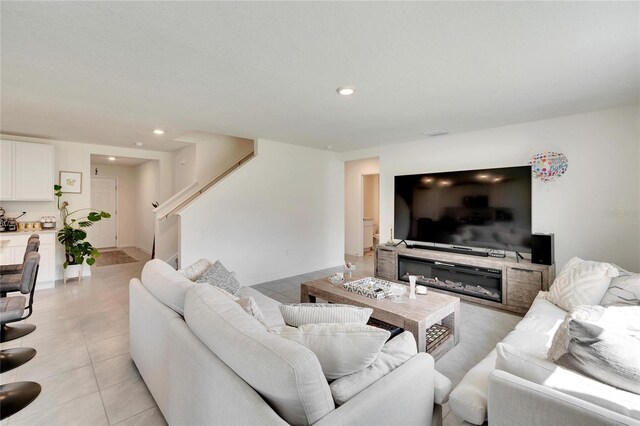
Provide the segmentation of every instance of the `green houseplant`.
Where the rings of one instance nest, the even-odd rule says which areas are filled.
[[[87,233],[83,229],[91,226],[102,219],[112,217],[109,213],[88,208],[68,212],[69,202],[60,200],[63,195],[60,185],[54,185],[54,193],[57,198],[57,206],[60,212],[63,227],[58,231],[57,236],[59,242],[64,245],[65,251],[65,261],[63,265],[65,269],[70,265],[82,265],[85,261],[88,265],[92,266],[100,255],[98,250],[92,246],[90,242],[86,241]],[[81,213],[88,211],[88,214]]]

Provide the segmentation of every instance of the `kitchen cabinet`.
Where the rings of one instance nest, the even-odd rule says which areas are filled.
[[[0,177],[2,181],[0,185],[0,200],[9,201],[53,201],[54,169],[54,145],[2,140],[0,140],[0,165],[2,169]]]
[[[40,243],[39,252],[41,257],[39,267],[37,283],[40,284],[53,281],[55,280],[55,257],[56,231],[39,231]],[[0,234],[0,262],[3,264],[22,264],[28,239],[32,234],[28,232],[8,232]]]

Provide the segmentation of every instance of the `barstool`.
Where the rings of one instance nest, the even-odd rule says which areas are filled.
[[[23,409],[36,399],[41,392],[41,385],[35,382],[15,382],[7,384],[0,385],[0,405],[2,408],[0,411],[0,421],[18,412]]]
[[[11,264],[6,265],[0,265],[0,297],[5,297],[10,292],[20,291],[21,274],[23,268],[23,264]],[[35,251],[35,253],[39,251],[40,242],[38,234],[34,234],[29,237],[23,259],[23,263],[26,259],[28,253]]]
[[[36,252],[29,252],[23,264],[19,289],[22,294],[29,295],[28,305],[25,308],[26,296],[12,296],[0,298],[0,341],[1,343],[22,337],[34,331],[36,326],[32,324],[20,324],[9,326],[7,324],[21,321],[30,317],[33,312],[33,303],[35,287],[39,268],[40,254]],[[23,317],[25,309],[30,310],[27,315]]]

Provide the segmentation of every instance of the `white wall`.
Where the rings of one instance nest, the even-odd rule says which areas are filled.
[[[163,202],[167,197],[163,197],[160,185],[162,175],[161,170],[161,166],[159,161],[149,161],[134,167],[136,185],[135,192],[135,203],[136,215],[135,219],[137,231],[136,234],[136,247],[148,253],[152,252],[155,224],[156,219],[152,202]]]
[[[230,136],[213,134],[205,132],[191,132],[175,140],[194,144],[176,152],[174,156],[174,168],[175,172],[174,185],[174,193],[195,182],[202,184],[209,182],[252,151],[254,147],[254,140]]]
[[[136,178],[133,166],[125,166],[98,164],[91,163],[91,168],[92,172],[91,177],[108,177],[117,179],[117,214],[115,218],[117,222],[117,247],[130,247],[135,246],[136,240],[136,224],[134,219],[137,214],[135,199],[136,199]],[[114,212],[109,212],[114,218]],[[98,171],[97,175],[95,172],[96,168]]]
[[[362,224],[363,200],[363,175],[377,174],[380,170],[379,158],[375,157],[351,161],[346,161],[344,165],[345,197],[344,195],[345,208],[344,212],[345,220],[344,241],[346,254],[357,256],[362,256],[363,234]],[[386,241],[384,237],[386,234],[385,228],[381,228],[381,240]]]
[[[637,217],[640,210],[640,161],[639,114],[638,105],[600,111],[461,134],[455,134],[346,154],[342,158],[351,159],[379,154],[380,158],[381,212],[381,239],[385,241],[385,231],[393,226],[393,188],[395,175],[520,165],[525,165],[535,153],[547,151],[562,152],[569,158],[568,172],[557,181],[546,185],[534,179],[532,199],[533,232],[555,232],[556,261],[559,268],[572,256],[613,262],[635,271],[640,271],[640,222]]]
[[[159,186],[161,202],[171,196],[173,183],[173,153],[169,153],[111,146],[88,144],[83,143],[23,137],[2,134],[2,139],[51,144],[54,148],[55,165],[54,170],[54,182],[58,183],[60,170],[81,172],[83,180],[82,194],[65,194],[63,199],[69,201],[72,209],[90,208],[90,197],[91,155],[116,156],[153,159],[158,161],[162,172],[158,181],[153,184]],[[59,214],[55,200],[50,202],[2,202],[2,206],[9,216],[17,212],[28,211],[27,215],[19,220],[38,220],[43,216],[52,215],[59,219]],[[64,252],[62,246],[58,244],[56,252],[56,278],[61,280],[63,273]]]
[[[249,285],[343,264],[344,242],[343,238],[344,220],[344,166],[334,153],[259,139],[257,143],[257,156],[215,186],[184,211],[181,216],[181,253],[182,265],[187,265],[201,258],[218,259],[230,270],[236,271],[242,285]]]

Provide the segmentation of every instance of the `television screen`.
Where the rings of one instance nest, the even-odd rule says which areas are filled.
[[[394,238],[404,240],[489,249],[515,251],[529,253],[531,246],[531,166],[515,167],[399,176],[395,176],[395,215]]]

